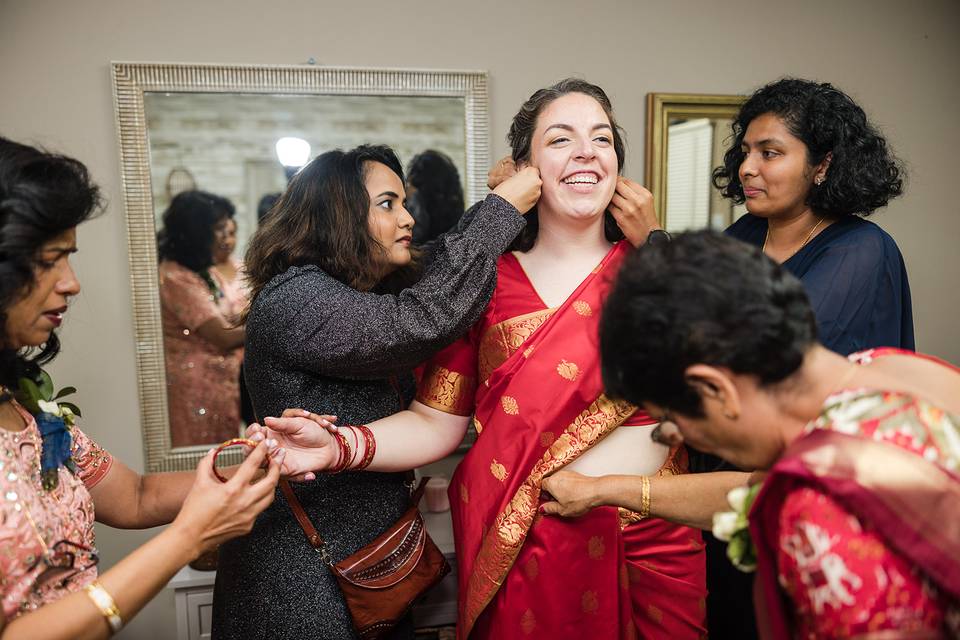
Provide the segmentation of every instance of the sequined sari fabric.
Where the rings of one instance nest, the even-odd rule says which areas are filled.
[[[55,489],[47,491],[42,488],[40,473],[40,436],[35,419],[18,406],[27,428],[17,432],[0,429],[0,568],[0,590],[3,600],[3,613],[7,621],[78,590],[96,578],[96,567],[71,575],[62,583],[57,575],[48,571],[42,559],[46,550],[63,540],[93,548],[94,543],[94,505],[88,491],[106,476],[112,463],[112,457],[77,428],[71,429],[73,440],[73,457],[80,473],[76,476],[62,466],[59,472],[59,482]],[[80,553],[77,568],[89,563],[89,557]]]
[[[212,319],[219,319],[226,323],[236,321],[241,302],[238,297],[243,292],[230,286],[219,294],[213,293],[198,274],[172,261],[162,261],[159,268],[161,306],[170,427],[173,447],[218,443],[240,434],[240,404],[239,371],[243,356],[242,348],[223,351],[197,334],[197,328]],[[223,282],[217,275],[210,275],[222,286]]]

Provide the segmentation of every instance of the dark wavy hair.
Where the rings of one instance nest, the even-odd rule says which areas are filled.
[[[412,234],[415,244],[423,244],[435,238],[456,226],[464,211],[464,196],[459,173],[456,166],[446,154],[433,150],[427,150],[413,157],[407,168],[407,183],[417,190],[409,200],[409,209],[416,221]]]
[[[868,215],[902,193],[905,172],[880,133],[867,119],[865,112],[848,95],[829,84],[793,78],[785,78],[769,84],[756,91],[741,108],[733,123],[733,139],[724,156],[724,164],[713,171],[713,183],[724,196],[741,205],[745,199],[738,171],[745,157],[741,147],[748,125],[757,117],[770,112],[780,118],[792,134],[806,144],[810,166],[820,164],[829,153],[832,157],[823,183],[812,187],[807,197],[807,203],[816,214],[834,218],[853,214]]]
[[[377,162],[389,167],[403,182],[403,169],[395,153],[387,146],[363,145],[349,151],[333,150],[318,156],[299,171],[251,239],[245,257],[245,267],[252,301],[270,280],[293,266],[315,265],[341,282],[361,291],[380,289],[384,279],[378,258],[385,250],[369,232],[370,199],[364,181],[367,162]],[[412,279],[417,266],[411,265],[390,275],[389,280],[401,288]]]
[[[691,416],[703,416],[702,397],[685,381],[685,369],[697,363],[726,367],[737,373],[754,375],[764,386],[781,382],[798,370],[807,351],[816,341],[816,322],[802,283],[762,253],[760,249],[710,230],[677,234],[671,243],[645,244],[628,257],[605,304],[601,321],[600,345],[603,380],[607,393],[637,404],[646,401]]]
[[[20,377],[37,377],[40,366],[52,360],[59,353],[60,344],[56,334],[52,333],[44,345],[37,349],[16,349],[9,343],[6,328],[8,310],[32,290],[39,265],[39,251],[44,244],[99,213],[103,207],[103,201],[98,187],[93,182],[86,167],[75,159],[47,152],[0,137],[0,384],[14,388]]]
[[[613,146],[618,160],[618,172],[622,171],[625,161],[625,136],[615,119],[611,102],[603,89],[584,80],[575,78],[567,78],[551,86],[537,90],[523,104],[513,119],[507,138],[512,150],[512,158],[518,165],[530,160],[532,140],[539,116],[545,108],[555,100],[571,93],[580,93],[594,98],[602,107],[612,127]],[[527,222],[526,226],[508,250],[513,251],[527,251],[532,248],[537,236],[539,226],[536,206],[525,215]],[[624,238],[623,233],[610,212],[604,212],[604,231],[608,241],[615,242]]]
[[[235,214],[235,207],[228,199],[205,191],[192,190],[179,193],[172,200],[162,216],[162,227],[157,236],[159,260],[172,260],[195,272],[203,274],[213,265],[213,247],[216,225],[226,218],[232,218]]]

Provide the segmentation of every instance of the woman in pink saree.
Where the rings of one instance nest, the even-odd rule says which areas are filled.
[[[675,446],[681,442],[720,456],[743,469],[769,470],[747,516],[757,562],[756,599],[759,629],[763,638],[929,638],[960,636],[960,370],[934,358],[887,347],[842,357],[817,344],[814,317],[800,283],[755,249],[711,232],[681,235],[668,246],[643,248],[628,260],[610,297],[602,323],[603,375],[608,392],[640,404],[664,421],[657,437]],[[594,483],[592,498],[582,482],[579,498],[565,493],[563,502],[619,503]]]
[[[458,633],[460,638],[699,638],[704,636],[705,565],[699,531],[615,508],[601,509],[573,522],[544,517],[539,512],[542,479],[564,466],[593,476],[610,470],[647,475],[684,473],[686,469],[686,449],[659,445],[649,439],[656,422],[632,405],[603,395],[597,337],[599,312],[615,273],[634,244],[643,244],[652,225],[649,192],[619,175],[625,153],[608,98],[600,88],[580,80],[567,80],[533,94],[515,117],[509,136],[516,165],[537,170],[542,181],[541,197],[515,247],[498,262],[498,284],[484,316],[467,334],[428,363],[417,397],[409,410],[369,425],[378,444],[369,470],[409,468],[445,455],[451,447],[427,457],[433,441],[463,432],[472,415],[479,436],[452,479],[450,492],[460,581]],[[338,457],[330,439],[308,441],[306,420],[266,420],[287,453],[287,472],[326,468]],[[363,437],[345,436],[350,443],[362,443]]]

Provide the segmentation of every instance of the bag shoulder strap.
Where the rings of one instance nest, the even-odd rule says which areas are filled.
[[[281,479],[279,484],[292,512],[305,534],[309,543],[322,554],[326,554],[325,542],[313,525],[287,480]],[[411,495],[411,505],[416,506],[422,497],[429,477],[423,477],[417,487]]]

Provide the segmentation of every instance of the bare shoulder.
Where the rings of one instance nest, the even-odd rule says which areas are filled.
[[[906,353],[891,353],[875,359],[868,365],[870,371],[877,375],[883,376],[887,381],[886,387],[909,392],[924,398],[953,413],[960,413],[960,370],[945,361],[933,357]]]

